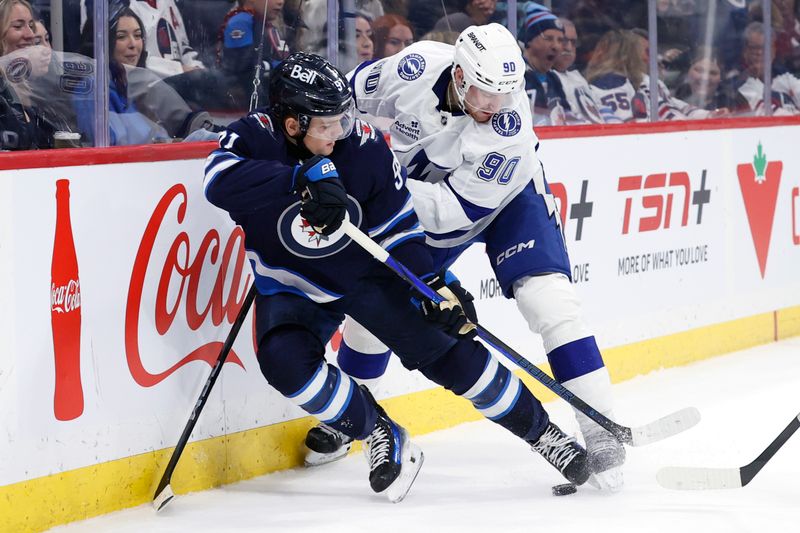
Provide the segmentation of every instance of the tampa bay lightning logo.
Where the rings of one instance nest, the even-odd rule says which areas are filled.
[[[493,115],[491,122],[492,126],[496,132],[502,136],[508,137],[516,135],[521,130],[521,119],[517,112],[513,110],[503,110]]]
[[[301,203],[298,201],[286,208],[279,218],[277,225],[278,235],[283,246],[290,252],[299,257],[310,259],[323,258],[337,253],[349,244],[351,240],[341,228],[329,236],[324,235],[316,231],[300,214]],[[362,218],[361,206],[348,194],[347,220],[356,226],[360,225]]]
[[[403,79],[407,81],[412,81],[420,77],[423,73],[426,66],[426,60],[420,55],[412,52],[401,59],[398,65],[398,75]]]

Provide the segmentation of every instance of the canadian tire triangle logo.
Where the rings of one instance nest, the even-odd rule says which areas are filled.
[[[751,234],[759,266],[762,280],[765,276],[767,261],[774,215],[782,170],[782,161],[767,161],[766,154],[762,152],[762,146],[760,142],[752,163],[742,164],[737,165],[737,172]]]

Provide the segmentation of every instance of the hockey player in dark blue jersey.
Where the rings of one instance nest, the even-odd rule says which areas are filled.
[[[349,439],[363,440],[370,465],[370,485],[377,492],[385,491],[391,501],[400,501],[408,491],[423,461],[422,452],[410,441],[407,434],[353,379],[325,361],[325,344],[348,313],[389,347],[407,369],[421,371],[427,378],[468,399],[482,414],[528,442],[570,481],[582,485],[589,477],[585,451],[550,421],[540,403],[511,371],[501,365],[480,343],[458,334],[472,308],[469,294],[443,275],[432,275],[433,263],[405,185],[405,175],[382,137],[367,123],[353,119],[352,92],[343,75],[323,58],[297,52],[272,71],[269,88],[271,106],[232,123],[220,136],[219,148],[210,154],[206,165],[205,190],[208,201],[225,210],[244,228],[247,254],[255,274],[258,360],[265,379],[288,399]],[[429,278],[432,288],[450,288],[460,304],[457,314],[426,305],[425,315],[413,304],[408,286],[354,243],[339,229],[344,219],[361,228],[419,276]]]

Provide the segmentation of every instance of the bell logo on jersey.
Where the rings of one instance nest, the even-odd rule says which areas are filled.
[[[317,72],[305,68],[300,65],[294,65],[290,73],[290,78],[299,80],[309,85],[313,83],[317,76]]]
[[[341,228],[327,236],[320,233],[303,218],[300,213],[301,202],[298,201],[286,208],[278,219],[277,226],[277,233],[284,248],[294,255],[306,259],[316,259],[330,256],[338,252],[347,246],[352,241]],[[354,198],[348,195],[348,202],[346,219],[358,228],[362,220],[362,213],[361,208]]]
[[[506,110],[494,114],[491,121],[492,126],[497,133],[505,137],[515,136],[521,129],[521,119],[517,112],[513,110]]]
[[[398,74],[401,78],[407,81],[412,81],[418,79],[424,72],[426,65],[425,59],[420,55],[415,53],[411,53],[401,59],[397,67]]]

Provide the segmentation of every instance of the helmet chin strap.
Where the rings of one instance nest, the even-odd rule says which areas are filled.
[[[463,113],[468,114],[466,103],[466,93],[468,89],[466,79],[461,68],[461,77],[462,79],[460,83],[457,81],[456,70],[461,67],[454,64],[451,70],[452,89],[455,92],[457,104]],[[448,94],[448,104],[449,102],[449,92]]]

